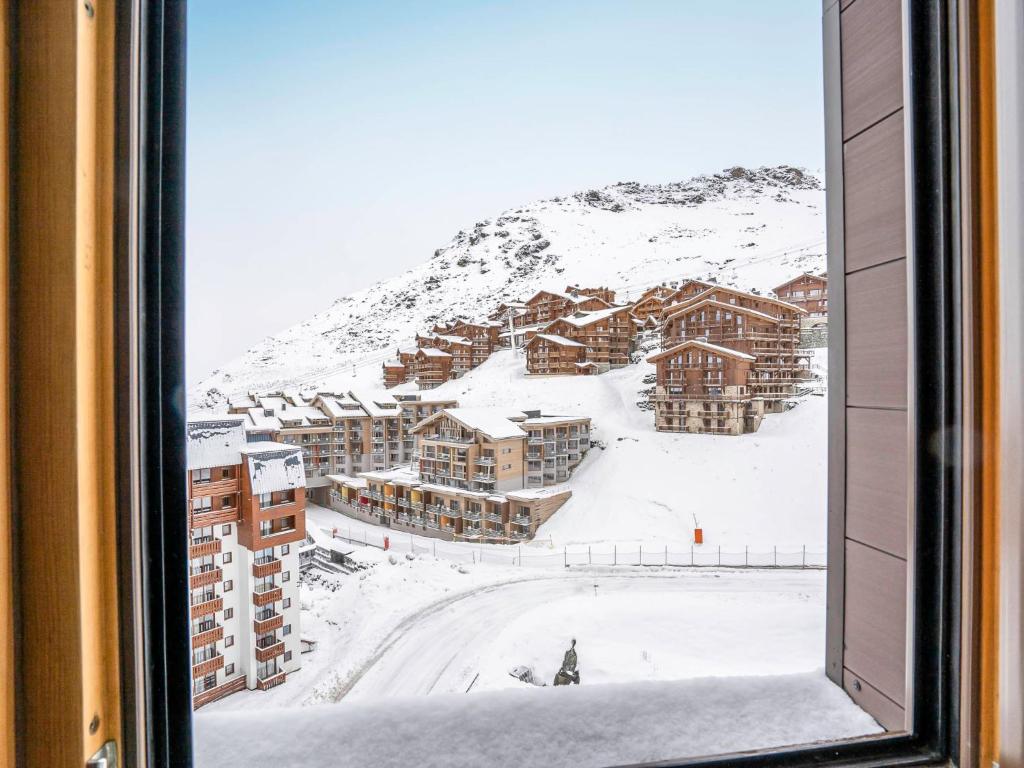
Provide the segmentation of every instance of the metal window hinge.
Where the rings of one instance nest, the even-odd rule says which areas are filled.
[[[86,768],[117,768],[117,750],[115,741],[109,739],[86,763]]]

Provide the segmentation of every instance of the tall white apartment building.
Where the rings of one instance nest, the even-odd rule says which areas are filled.
[[[280,684],[300,666],[299,546],[305,540],[305,474],[301,450],[297,446],[267,441],[246,441],[246,420],[236,415],[188,422],[188,494],[193,706],[200,706],[245,688],[265,690]]]

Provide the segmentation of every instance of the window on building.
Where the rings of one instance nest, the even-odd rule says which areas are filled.
[[[283,656],[284,656],[284,661],[286,662],[290,662],[292,658],[292,652],[290,651],[286,651]]]
[[[287,636],[291,634],[292,628],[292,624],[286,624],[288,625],[283,625],[282,630],[282,635]]]
[[[234,646],[234,635],[229,635],[225,637],[224,642],[225,648]]]
[[[225,665],[225,676],[229,676],[233,675],[235,671],[235,667],[233,663]]]
[[[286,571],[282,572],[282,582],[286,582],[290,581],[290,571]]]
[[[225,620],[229,620],[233,618],[233,608],[228,607],[224,609],[223,614]]]
[[[233,580],[225,580],[223,583],[223,588],[224,592],[228,592],[233,590]]]
[[[291,607],[291,598],[289,597],[283,599],[282,603],[283,609],[287,609]]]
[[[222,525],[222,535],[227,536],[231,535],[232,529],[230,524]]]
[[[222,560],[224,564],[231,564],[233,555],[231,552],[225,552],[223,555]]]

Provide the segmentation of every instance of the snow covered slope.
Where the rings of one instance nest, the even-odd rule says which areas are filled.
[[[191,407],[214,407],[231,393],[293,386],[332,387],[341,379],[379,380],[381,362],[393,356],[395,345],[409,343],[417,331],[456,317],[479,319],[504,300],[525,299],[541,288],[563,289],[570,284],[613,287],[626,300],[655,283],[675,281],[685,277],[714,278],[723,284],[764,291],[802,272],[824,269],[824,192],[820,177],[804,170],[783,166],[752,170],[736,168],[682,182],[656,185],[622,183],[513,208],[459,232],[419,267],[338,299],[331,307],[300,324],[268,338],[202,381],[191,393]],[[317,275],[289,275],[289,279],[334,280],[344,295],[345,268],[338,264]],[[273,297],[272,281],[266,291]]]
[[[655,371],[646,361],[592,377],[526,377],[521,353],[501,349],[477,369],[432,391],[435,395],[455,398],[466,407],[493,406],[542,409],[545,413],[588,416],[593,420],[594,438],[604,446],[593,448],[569,481],[574,496],[538,531],[534,546],[635,542],[690,547],[695,516],[704,530],[705,548],[769,550],[773,547],[824,552],[826,517],[827,397],[806,396],[792,411],[767,415],[757,433],[734,436],[656,432],[653,413],[636,406],[646,378]],[[824,374],[825,350],[815,357],[815,368]],[[405,384],[393,391],[415,391],[415,385]]]

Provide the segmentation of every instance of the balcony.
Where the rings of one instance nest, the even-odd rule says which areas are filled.
[[[484,519],[490,522],[494,523],[503,524],[503,515],[499,512],[489,512],[484,515]]]
[[[191,498],[207,496],[223,496],[239,492],[239,482],[238,478],[227,478],[201,482],[193,482],[191,488]]]
[[[481,520],[482,516],[481,512],[477,511],[464,511],[461,516],[463,520],[476,522]]]
[[[441,525],[435,520],[427,519],[424,524],[428,528],[435,530],[439,530]]]
[[[189,551],[189,555],[190,559],[218,554],[222,551],[222,540],[215,538],[210,537],[201,541],[194,540],[190,546]]]
[[[524,525],[528,526],[530,523],[530,519],[529,515],[516,515],[511,518],[511,522],[518,525]]]
[[[378,501],[383,501],[383,494],[379,491],[370,490],[367,494],[371,499]]]
[[[286,674],[284,671],[275,671],[264,677],[257,677],[257,689],[260,690],[265,691],[277,686],[285,682]]]
[[[282,591],[281,587],[274,587],[262,592],[253,591],[252,596],[253,604],[260,607],[282,600]]]
[[[542,437],[534,437],[532,436],[528,438],[528,445],[534,446],[538,445],[542,445],[544,441]]]
[[[222,580],[222,572],[221,568],[211,567],[206,567],[198,572],[190,574],[190,589],[197,589],[204,586],[218,582]]]
[[[217,625],[208,630],[203,631],[192,635],[191,645],[193,649],[204,647],[223,639],[223,626]]]
[[[486,472],[478,472],[473,474],[473,480],[479,482],[485,483],[489,483],[493,484],[495,482],[495,478],[494,474]]]
[[[255,650],[255,656],[258,662],[264,662],[269,661],[284,654],[285,649],[283,640],[277,640],[276,642],[264,648],[257,647]]]
[[[203,601],[192,605],[190,613],[193,619],[222,610],[223,606],[223,598],[215,596]]]
[[[462,538],[468,540],[477,540],[481,538],[483,533],[481,529],[477,528],[473,528],[469,529],[464,529],[461,535]]]
[[[423,501],[411,501],[410,505],[412,509],[422,513],[425,509],[425,505]]]
[[[269,612],[266,611],[258,612],[253,622],[253,630],[257,635],[266,633],[283,627],[283,615],[270,610]]]
[[[193,664],[192,671],[193,679],[197,679],[215,672],[224,667],[224,658],[222,654],[217,654],[211,658]]]
[[[200,528],[220,524],[233,522],[238,519],[238,511],[237,507],[228,507],[215,510],[192,511],[190,523],[192,528]]]
[[[275,574],[281,572],[282,568],[282,560],[271,557],[269,558],[259,558],[254,562],[252,571],[254,578],[264,578]]]
[[[517,531],[513,530],[508,538],[519,541],[526,540],[530,538],[530,534],[525,531]]]

